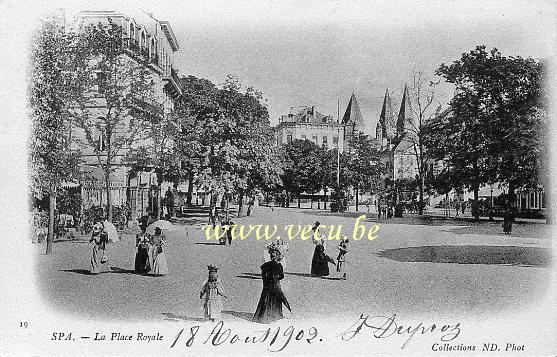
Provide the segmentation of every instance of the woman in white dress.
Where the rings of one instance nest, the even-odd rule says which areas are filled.
[[[155,230],[155,234],[152,238],[153,246],[153,263],[151,273],[154,275],[165,275],[169,273],[168,269],[164,245],[165,247],[165,237],[162,233],[161,229],[157,227]]]

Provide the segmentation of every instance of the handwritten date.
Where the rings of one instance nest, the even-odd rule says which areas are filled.
[[[265,344],[269,344],[268,350],[272,352],[278,352],[284,350],[292,340],[297,341],[305,341],[310,344],[317,338],[318,332],[315,327],[310,327],[307,331],[303,329],[298,329],[291,325],[282,332],[281,327],[270,327],[265,330],[259,331],[254,331],[248,334],[244,335],[233,333],[230,328],[224,328],[224,321],[219,321],[208,335],[203,341],[203,344],[210,344],[214,346],[218,346],[226,343],[233,344],[239,343],[250,344],[254,344],[258,343]],[[187,347],[191,347],[197,339],[200,328],[201,327],[197,325],[190,328],[189,335],[183,337],[187,338],[185,343]],[[181,340],[185,329],[181,329],[175,338],[170,348],[175,347],[179,340]]]

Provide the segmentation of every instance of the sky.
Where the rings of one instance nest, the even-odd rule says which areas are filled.
[[[269,110],[271,123],[276,124],[281,115],[289,113],[292,106],[315,106],[318,111],[336,118],[338,101],[342,118],[352,92],[356,95],[368,132],[374,133],[386,88],[391,94],[394,110],[398,113],[404,85],[410,82],[413,71],[421,70],[433,81],[440,80],[433,73],[442,63],[450,63],[479,45],[498,48],[503,55],[542,58],[550,57],[555,43],[555,8],[550,1],[394,1],[390,2],[336,1],[167,1],[160,3],[139,0],[134,2],[114,1],[92,5],[87,1],[52,1],[44,8],[64,7],[70,13],[82,9],[106,9],[144,11],[161,20],[170,21],[181,48],[176,54],[175,64],[180,74],[206,78],[217,84],[222,83],[228,74],[234,74],[243,85],[254,87],[262,92]],[[436,90],[436,105],[446,106],[452,95],[452,86],[441,81]]]

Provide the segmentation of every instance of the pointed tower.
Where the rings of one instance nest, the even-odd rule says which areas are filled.
[[[360,133],[364,131],[365,125],[355,96],[353,92],[348,104],[347,108],[343,117],[341,123],[346,125],[345,134],[344,136],[345,140],[349,140]]]
[[[380,116],[378,125],[382,126],[381,127],[381,138],[386,139],[391,139],[396,134],[395,119],[394,112],[392,108],[392,102],[389,94],[388,89],[386,89],[382,109]]]
[[[396,137],[401,138],[403,134],[411,132],[412,128],[413,120],[412,113],[412,109],[410,101],[410,98],[408,94],[407,86],[405,84],[403,95],[396,125]]]

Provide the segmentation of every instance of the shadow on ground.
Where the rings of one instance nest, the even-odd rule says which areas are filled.
[[[162,315],[166,317],[165,320],[176,321],[174,320],[186,321],[190,321],[201,322],[205,321],[205,319],[200,317],[193,317],[182,315],[183,316],[172,314],[174,313],[162,313]]]
[[[529,267],[540,267],[547,268],[551,266],[551,250],[546,248],[511,246],[480,246],[474,245],[454,246],[448,245],[446,246],[426,246],[391,249],[377,253],[380,257],[403,262],[422,262],[445,263],[470,264],[484,264],[507,265]]]
[[[225,310],[223,310],[222,313],[225,314],[231,315],[248,321],[253,321],[253,313],[244,312],[240,312]]]
[[[70,272],[85,275],[92,275],[90,271],[91,270],[83,269],[63,269],[59,271],[68,272]]]
[[[237,275],[238,278],[253,279],[261,280],[262,279],[261,274],[257,273],[242,273],[241,275]]]
[[[502,220],[498,218],[494,221],[490,221],[485,217],[481,217],[479,221],[475,221],[472,217],[454,218],[448,218],[440,216],[424,214],[422,217],[415,214],[407,214],[402,218],[378,219],[376,213],[356,212],[330,213],[332,212],[311,210],[305,211],[301,210],[301,214],[335,217],[353,218],[355,219],[361,215],[366,215],[365,222],[372,222],[380,225],[388,225],[393,224],[439,226],[447,226],[446,231],[451,233],[458,234],[493,235],[505,236],[502,231]],[[551,226],[542,220],[524,220],[519,218],[513,224],[513,230],[512,234],[505,237],[523,237],[545,239],[551,239]]]

